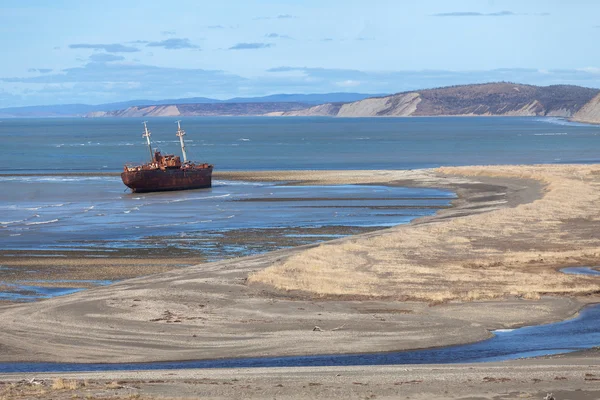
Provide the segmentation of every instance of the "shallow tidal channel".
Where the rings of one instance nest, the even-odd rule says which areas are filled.
[[[470,363],[500,361],[531,357],[553,355],[589,349],[600,345],[600,304],[584,308],[576,317],[563,321],[544,325],[524,327],[515,329],[493,331],[493,337],[485,341],[469,344],[422,350],[365,354],[316,355],[312,356],[256,358],[168,362],[108,364],[58,363],[0,363],[0,373],[80,372],[85,371],[163,370],[202,368],[239,368],[272,367],[327,366],[385,365],[406,364],[437,364]]]

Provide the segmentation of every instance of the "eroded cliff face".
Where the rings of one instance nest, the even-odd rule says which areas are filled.
[[[573,121],[589,123],[600,124],[600,94],[592,99],[574,114],[572,119]]]
[[[89,113],[86,117],[151,117],[174,116],[179,116],[181,114],[177,106],[173,105],[166,105],[162,106],[130,107],[126,109],[116,111],[104,112],[104,111]]]
[[[419,93],[408,93],[390,96],[369,98],[351,103],[339,104],[332,104],[330,103],[311,107],[306,109],[293,111],[267,114],[271,116],[326,116],[349,117],[397,116],[408,116],[414,113],[421,99]]]
[[[337,116],[342,104],[327,103],[325,104],[319,105],[299,110],[284,112],[272,112],[264,115],[271,116]]]
[[[371,98],[343,105],[337,115],[340,117],[362,117],[379,116],[383,115],[388,116],[408,116],[414,114],[418,105],[421,101],[421,97],[419,93],[409,93],[377,98]]]

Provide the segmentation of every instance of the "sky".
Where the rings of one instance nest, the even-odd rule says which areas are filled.
[[[0,92],[0,107],[77,103],[96,104],[141,99],[151,100],[194,97],[226,98],[260,96],[279,93],[327,93],[332,92],[391,93],[459,84],[501,81],[544,85],[569,84],[600,88],[600,1],[590,0],[269,0],[173,0],[169,1],[109,0],[0,0]]]

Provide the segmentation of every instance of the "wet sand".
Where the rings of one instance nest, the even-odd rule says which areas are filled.
[[[145,276],[217,260],[230,259],[318,242],[333,238],[370,232],[382,228],[376,227],[333,226],[329,227],[302,227],[255,229],[240,229],[228,231],[210,231],[204,232],[201,249],[184,249],[167,246],[173,236],[148,238],[144,240],[144,244],[137,243],[138,248],[132,249],[104,248],[102,242],[96,245],[88,242],[88,248],[80,250],[0,250],[0,304],[36,300],[44,297],[31,292],[30,287],[43,288],[65,288],[88,289],[110,283],[141,276]]]
[[[111,185],[95,187],[95,194],[83,195],[76,191],[67,193],[65,198],[58,196],[52,205],[45,204],[45,195],[55,198],[56,192],[46,187],[36,194],[38,202],[25,208],[51,209],[50,213],[65,207],[58,215],[35,214],[29,217],[24,214],[10,219],[17,224],[0,227],[8,239],[0,253],[0,301],[30,301],[38,298],[31,288],[68,288],[83,289],[129,278],[149,275],[187,266],[256,254],[372,231],[381,227],[360,225],[365,223],[386,224],[391,217],[398,222],[414,214],[421,215],[449,205],[450,200],[434,194],[433,199],[420,197],[411,202],[410,193],[421,192],[424,197],[428,191],[379,188],[382,197],[372,199],[371,189],[365,187],[305,189],[268,185],[215,181],[214,190],[151,194],[147,200],[135,198],[135,206],[123,205],[127,200],[104,199],[105,194],[122,190],[120,180]],[[31,218],[64,221],[40,234],[16,223]],[[123,222],[123,236],[109,221]],[[74,173],[60,178],[87,176],[93,177],[97,175]],[[95,208],[99,212],[88,221],[87,211]],[[188,224],[190,217],[197,211],[204,214]],[[255,190],[262,187],[278,187],[275,197],[269,189]],[[262,221],[255,216],[269,210],[266,220]],[[218,198],[211,205],[202,207],[204,200]],[[227,209],[226,218],[219,217],[219,210]],[[153,212],[148,212],[145,207],[155,207]],[[88,225],[95,228],[87,230],[80,228]],[[99,204],[89,203],[93,197]],[[312,220],[315,226],[306,226]],[[75,184],[67,184],[71,190]]]
[[[109,286],[37,303],[7,306],[0,309],[0,315],[11,320],[11,324],[0,329],[0,346],[4,347],[1,361],[40,361],[117,362],[304,354],[384,351],[454,344],[484,339],[489,336],[488,328],[511,326],[528,322],[537,323],[566,318],[580,308],[580,303],[571,299],[550,299],[532,303],[517,299],[492,305],[483,302],[480,308],[462,307],[464,315],[454,315],[455,305],[449,304],[434,308],[423,302],[407,302],[402,299],[377,298],[365,303],[365,296],[350,296],[343,299],[314,297],[309,294],[281,292],[265,285],[246,285],[247,276],[317,245],[308,245],[250,257],[205,264],[120,282]],[[453,208],[442,210],[434,217],[420,219],[412,225],[424,224],[532,201],[541,195],[541,184],[528,180],[494,178],[486,182],[483,178],[474,182],[464,178],[446,178],[431,171],[361,172],[258,173],[255,179],[295,180],[303,176],[312,184],[314,176],[325,184],[377,182],[391,184],[448,187],[455,189],[459,195]],[[489,321],[489,309],[506,307],[504,315],[492,324],[483,325]],[[228,178],[249,179],[247,174],[229,174]],[[326,331],[316,335],[311,332],[316,324]],[[357,237],[369,237],[388,230],[382,230]],[[464,324],[467,313],[472,322]],[[398,330],[407,332],[398,339]],[[344,243],[344,238],[329,243]],[[52,346],[46,341],[52,337]]]
[[[585,304],[599,301],[598,293],[560,292],[533,301],[508,293],[501,297],[476,301],[422,301],[393,295],[393,287],[382,295],[364,293],[358,285],[355,291],[341,294],[312,292],[300,286],[284,290],[260,280],[247,284],[248,277],[271,268],[277,269],[305,252],[311,258],[315,249],[341,250],[330,255],[342,259],[349,241],[367,241],[402,232],[408,234],[413,230],[451,225],[469,218],[497,214],[505,220],[525,206],[536,207],[542,199],[557,193],[550,180],[544,180],[545,169],[527,175],[525,166],[519,173],[481,168],[479,176],[473,176],[472,170],[453,170],[452,176],[429,170],[412,171],[300,172],[256,173],[254,178],[326,184],[343,183],[378,183],[449,188],[459,194],[453,208],[442,210],[435,216],[420,219],[406,226],[373,232],[320,245],[310,245],[254,256],[195,266],[130,280],[72,295],[31,304],[0,306],[0,318],[11,322],[0,326],[0,361],[116,362],[200,359],[235,357],[371,352],[422,348],[470,342],[488,338],[490,329],[515,327],[561,320],[573,315]],[[536,379],[547,382],[541,391],[553,388],[599,390],[597,380],[585,380],[584,369],[595,378],[599,373],[596,357],[566,358],[576,366],[563,367],[560,375],[557,358],[528,361],[518,368],[504,362],[497,367],[484,365],[459,367],[351,367],[339,372],[334,368],[301,369],[307,376],[291,370],[193,371],[191,383],[174,382],[181,397],[190,397],[188,389],[202,384],[201,379],[227,379],[228,374],[250,380],[242,387],[236,387],[247,397],[277,396],[282,398],[371,396],[386,397],[399,395],[398,386],[412,387],[418,375],[435,396],[450,398],[485,392],[481,397],[522,389],[537,397]],[[569,254],[572,262],[595,261],[592,249],[597,246],[596,237],[588,233]],[[594,196],[567,198],[564,207],[584,208],[591,214],[596,213]],[[574,241],[595,223],[595,216],[568,222]],[[585,175],[586,187],[596,190],[596,166],[571,167]],[[570,276],[562,283],[573,287],[599,284],[591,278]],[[558,257],[547,264],[523,265],[531,273],[559,268]],[[225,398],[234,393],[210,388],[205,397]],[[184,371],[149,373],[143,376],[184,376]],[[227,173],[227,179],[249,179],[253,173]],[[350,376],[336,387],[329,373]],[[294,381],[288,390],[276,386],[279,378]],[[527,223],[546,228],[543,216]],[[447,255],[439,254],[429,262],[442,262]],[[263,374],[256,387],[252,380],[256,374]],[[272,384],[268,391],[262,393],[257,387]],[[406,392],[414,398],[422,389]],[[483,224],[478,228],[482,232],[491,227]],[[130,375],[119,372],[105,377]],[[535,376],[540,370],[545,370],[541,379]],[[493,243],[494,237],[487,237],[487,244]],[[553,166],[547,174],[556,174]]]

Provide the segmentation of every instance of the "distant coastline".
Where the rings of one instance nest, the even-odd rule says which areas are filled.
[[[442,88],[400,93],[389,96],[369,98],[350,103],[317,105],[307,109],[268,114],[282,116],[312,116],[365,117],[464,116],[517,116],[556,117],[566,118],[574,122],[600,123],[600,90],[568,85],[558,85],[543,87],[502,82],[485,84],[455,86]]]
[[[514,116],[561,117],[577,122],[600,124],[600,89],[569,85],[536,86],[505,82],[463,85],[398,93],[390,95],[376,95],[353,93],[333,93],[318,95],[275,95],[263,97],[222,100],[199,98],[164,100],[155,101],[143,100],[94,106],[84,105],[47,106],[0,109],[0,118],[27,117],[81,117],[92,118],[123,117],[178,117],[201,116],[274,116],[374,117],[457,116]]]
[[[361,117],[470,116],[521,116],[554,117],[566,118],[577,122],[600,123],[600,90],[568,85],[558,85],[543,87],[502,82],[495,83],[455,86],[400,93],[387,96],[370,97],[350,102],[332,102],[302,107],[302,103],[268,103],[240,104],[177,104],[128,108],[123,110],[87,114],[86,117],[135,117],[210,116],[242,116],[349,117],[353,118]]]

